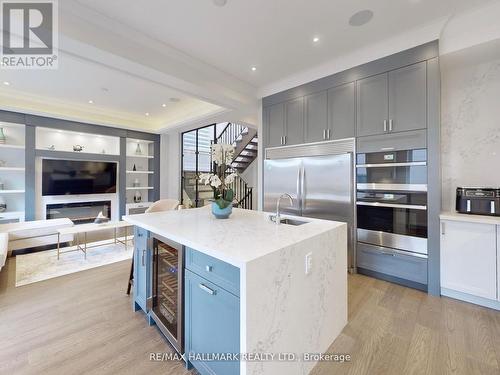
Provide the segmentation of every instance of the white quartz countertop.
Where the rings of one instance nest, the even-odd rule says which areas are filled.
[[[454,212],[442,212],[440,215],[440,219],[446,220],[459,221],[473,223],[478,223],[489,224],[500,225],[500,216],[477,215],[473,214],[466,214]]]
[[[174,241],[236,266],[240,267],[253,260],[281,249],[309,239],[317,235],[345,225],[346,223],[299,217],[297,219],[308,223],[297,226],[283,224],[277,225],[269,220],[269,213],[248,210],[234,209],[229,219],[217,219],[212,215],[209,207],[124,216],[123,220]],[[286,214],[281,217],[291,217]]]

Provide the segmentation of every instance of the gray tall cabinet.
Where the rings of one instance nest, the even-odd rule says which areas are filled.
[[[429,220],[428,239],[429,259],[428,283],[429,293],[439,294],[439,228],[434,226],[435,220],[440,210],[439,159],[439,89],[438,42],[434,41],[303,85],[263,98],[263,140],[264,148],[288,146],[348,138],[356,138],[357,152],[372,152],[384,150],[388,145],[399,145],[410,148],[428,148],[428,214]]]

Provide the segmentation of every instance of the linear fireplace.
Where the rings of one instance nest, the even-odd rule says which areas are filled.
[[[92,223],[102,210],[103,215],[111,219],[111,201],[107,201],[99,201],[81,202],[67,203],[47,204],[46,209],[46,219],[68,218],[76,224]]]

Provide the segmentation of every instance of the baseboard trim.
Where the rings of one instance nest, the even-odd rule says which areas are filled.
[[[492,300],[485,298],[476,296],[446,288],[441,288],[441,295],[466,302],[478,305],[496,310],[500,310],[500,301]]]
[[[426,292],[428,291],[427,285],[389,275],[359,267],[357,267],[357,273],[361,274],[379,279],[397,284]]]

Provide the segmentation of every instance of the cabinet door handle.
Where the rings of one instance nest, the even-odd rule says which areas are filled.
[[[208,265],[206,265],[206,271],[208,272],[212,272],[213,269],[212,266]]]
[[[283,137],[282,135],[280,138],[280,144],[283,145],[284,144]]]
[[[384,120],[383,123],[384,128],[384,132],[387,132],[387,120]]]
[[[142,250],[142,261],[141,259],[142,266],[145,266],[145,254],[146,250]]]
[[[323,132],[323,139],[326,140],[326,129],[324,129]]]
[[[441,224],[441,235],[445,235],[445,224],[443,221]]]
[[[391,118],[389,121],[389,132],[392,132],[393,128],[393,121]]]
[[[138,233],[138,237],[142,237],[144,235],[142,233]]]
[[[200,289],[201,289],[206,292],[210,294],[211,295],[215,295],[216,293],[216,291],[210,288],[203,284],[199,284]]]
[[[327,129],[327,139],[330,139],[330,129]]]
[[[286,140],[287,136],[285,136],[287,135],[283,136],[283,143],[285,146],[287,141]]]

